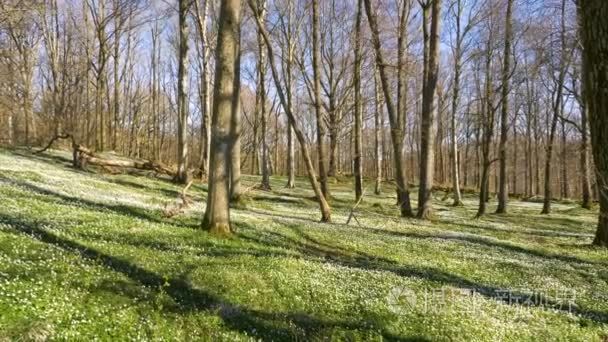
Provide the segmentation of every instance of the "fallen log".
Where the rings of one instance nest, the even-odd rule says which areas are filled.
[[[102,167],[109,167],[130,168],[144,170],[149,170],[168,175],[174,178],[176,175],[176,171],[161,163],[147,160],[111,159],[95,153],[90,149],[83,145],[76,143],[74,136],[68,133],[54,136],[44,148],[33,153],[38,154],[43,153],[51,147],[56,140],[61,139],[71,139],[73,156],[73,163],[74,167],[82,169],[88,164],[101,166]]]
[[[135,160],[129,160],[109,159],[91,155],[80,149],[78,149],[81,161],[80,165],[84,166],[85,164],[89,164],[101,166],[110,167],[131,168],[143,170],[149,170],[175,177],[176,172],[167,166],[160,163],[146,160],[139,161]]]

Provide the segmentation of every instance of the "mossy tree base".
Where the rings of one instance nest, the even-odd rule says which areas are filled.
[[[206,231],[213,235],[220,236],[230,236],[232,235],[232,231],[230,223],[226,222],[211,222],[206,219],[202,222],[201,228]]]

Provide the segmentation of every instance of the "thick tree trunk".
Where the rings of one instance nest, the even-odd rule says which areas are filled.
[[[439,50],[439,37],[441,14],[441,0],[434,0],[431,5],[430,37],[424,39],[429,41],[425,45],[425,51],[428,45],[428,52],[424,52],[428,59],[425,68],[424,77],[421,123],[421,150],[420,173],[420,181],[418,197],[418,208],[417,217],[423,219],[429,219],[432,215],[432,191],[434,172],[434,124],[437,113],[435,98],[438,76]],[[426,20],[423,20],[423,25],[427,26]],[[424,12],[428,11],[428,4]],[[429,15],[423,15],[425,19]]]
[[[482,128],[480,150],[481,148],[481,160],[479,161],[481,169],[481,173],[479,183],[480,190],[478,211],[475,217],[482,217],[486,212],[486,207],[489,196],[489,190],[490,168],[491,164],[490,155],[492,139],[494,132],[494,126],[495,110],[492,102],[493,96],[493,86],[491,70],[492,58],[492,52],[491,48],[492,40],[492,34],[490,34],[486,43],[485,70],[485,88],[482,109],[482,122],[479,127]]]
[[[209,186],[206,209],[202,224],[203,228],[215,234],[231,234],[229,209],[230,193],[230,179],[232,159],[234,144],[234,136],[233,117],[239,109],[240,74],[240,20],[241,4],[240,0],[225,0],[221,2],[219,17],[219,26],[216,51],[216,61],[212,124],[212,148],[210,156],[210,165]]]
[[[505,28],[505,39],[503,59],[502,82],[502,91],[501,130],[499,149],[499,169],[500,175],[499,180],[498,203],[496,213],[507,213],[508,191],[507,168],[507,153],[506,148],[508,136],[508,124],[509,96],[510,88],[509,84],[510,80],[510,62],[512,31],[512,9],[514,0],[508,0],[507,4]]]
[[[593,244],[600,246],[608,247],[608,147],[606,143],[608,139],[608,98],[606,94],[608,87],[608,36],[608,2],[601,0],[580,0],[578,9],[581,21],[581,33],[583,44],[583,68],[585,97],[589,115],[589,122],[591,130],[591,141],[594,160],[596,168],[596,177],[599,189],[600,210],[596,235]]]

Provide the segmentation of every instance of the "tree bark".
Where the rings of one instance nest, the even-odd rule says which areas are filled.
[[[188,58],[188,37],[189,33],[187,19],[190,4],[190,0],[179,0],[179,37],[177,95],[178,119],[178,143],[177,151],[178,167],[176,180],[181,184],[185,184],[189,181],[188,172],[188,150],[187,137],[188,119],[187,86],[188,72],[187,68]]]
[[[353,130],[354,142],[354,167],[355,189],[355,200],[358,201],[362,195],[362,140],[362,114],[361,91],[361,28],[362,6],[362,0],[358,0],[357,5],[355,36],[355,48],[354,77],[354,106],[354,126]]]
[[[480,132],[481,138],[481,157],[479,162],[481,167],[481,173],[479,181],[479,202],[478,211],[475,217],[480,217],[485,214],[487,202],[489,198],[489,185],[491,160],[490,159],[491,144],[494,133],[495,107],[493,104],[493,86],[491,69],[492,63],[492,48],[493,32],[491,31],[486,43],[485,70],[485,79],[483,104],[481,109],[482,115],[482,121],[479,128],[483,131]]]
[[[248,0],[249,6],[254,13],[257,26],[260,30],[264,39],[268,57],[269,64],[277,93],[287,116],[292,123],[292,127],[301,147],[302,155],[309,178],[310,182],[319,204],[322,217],[320,222],[331,222],[331,210],[327,201],[317,181],[316,175],[305,136],[296,123],[295,117],[287,103],[285,94],[281,86],[279,74],[273,58],[274,54],[269,35],[261,19],[256,6],[253,0]]]
[[[544,195],[543,206],[541,214],[549,214],[551,210],[552,191],[551,184],[551,164],[553,152],[555,135],[557,127],[558,119],[563,113],[563,91],[564,81],[566,74],[567,63],[566,59],[565,16],[565,12],[566,0],[562,0],[561,7],[561,30],[560,34],[561,48],[562,49],[560,61],[558,78],[556,84],[555,97],[552,104],[552,116],[546,150],[544,186]]]
[[[588,106],[586,102],[585,86],[583,80],[581,87],[580,105],[581,121],[581,135],[580,158],[581,171],[582,193],[582,202],[581,206],[586,209],[591,209],[591,190],[589,164],[589,151],[588,120]]]
[[[209,0],[205,0],[201,9],[200,0],[195,0],[194,4],[196,12],[198,31],[200,39],[201,49],[201,60],[200,91],[199,95],[201,104],[201,121],[200,132],[201,140],[199,154],[200,152],[199,167],[202,177],[207,177],[209,165],[210,127],[210,103],[209,92],[210,84],[209,61],[209,52],[210,48],[207,33],[207,21],[209,4]]]
[[[268,129],[267,128],[267,116],[266,103],[265,74],[266,76],[265,67],[266,67],[265,58],[264,43],[262,35],[258,27],[257,37],[258,47],[258,79],[257,86],[258,88],[257,95],[259,103],[259,111],[258,116],[260,117],[261,125],[261,133],[262,155],[261,161],[262,177],[260,188],[263,190],[271,190],[270,183],[269,156],[269,152],[267,140]],[[266,12],[266,0],[258,1],[258,10],[261,20],[265,20]]]
[[[509,96],[510,88],[509,84],[510,80],[510,60],[512,33],[512,18],[513,4],[514,0],[508,0],[505,21],[505,36],[503,60],[502,81],[502,92],[501,127],[501,131],[499,147],[499,170],[500,174],[499,179],[498,205],[495,213],[507,213],[508,191],[507,168],[507,155],[506,148],[508,136],[508,124]]]
[[[323,121],[321,98],[320,93],[321,87],[320,80],[321,76],[320,67],[321,58],[320,53],[320,31],[318,1],[312,1],[312,12],[313,10],[312,24],[313,38],[312,36],[313,48],[313,63],[314,83],[313,85],[314,101],[317,129],[317,138],[318,160],[319,177],[323,194],[326,199],[330,198],[327,176],[326,158],[327,154],[325,143],[325,125]]]
[[[421,150],[420,173],[420,180],[418,198],[418,208],[417,217],[423,219],[429,219],[432,215],[432,191],[434,171],[434,123],[437,113],[435,98],[438,76],[439,48],[439,37],[441,14],[441,0],[433,0],[431,4],[425,5],[424,12],[429,11],[428,6],[431,6],[430,36],[424,40],[428,40],[428,44],[425,43],[425,49],[429,51],[424,53],[428,58],[424,69],[423,95],[421,121]],[[423,25],[427,26],[426,20],[423,20]],[[427,18],[428,14],[422,17]]]
[[[376,64],[379,70],[379,74],[389,118],[393,148],[393,153],[398,199],[398,203],[400,204],[401,216],[406,217],[412,217],[413,215],[410,202],[408,186],[405,171],[405,162],[403,154],[403,127],[391,96],[391,88],[388,76],[387,66],[385,64],[380,41],[378,26],[376,20],[376,16],[372,11],[371,4],[371,0],[364,0],[365,9],[372,36],[372,42],[376,55]]]
[[[376,177],[375,182],[375,188],[374,192],[377,196],[381,193],[382,183],[382,172],[383,152],[382,148],[383,144],[383,127],[381,117],[382,115],[380,99],[381,95],[380,84],[377,66],[374,70],[374,85],[375,89],[374,94],[375,94],[374,111],[374,146],[375,168]]]
[[[210,157],[210,165],[209,186],[206,210],[203,218],[202,227],[212,233],[223,235],[231,233],[229,209],[230,193],[230,179],[234,141],[234,129],[232,119],[239,108],[240,74],[240,20],[241,4],[240,0],[225,0],[221,2],[219,17],[219,26],[216,50],[216,61],[212,124],[212,147]]]
[[[460,87],[460,81],[462,57],[462,32],[461,25],[462,5],[461,0],[457,0],[456,5],[456,44],[454,52],[454,76],[453,89],[450,132],[451,142],[451,154],[452,158],[451,163],[452,175],[453,201],[453,206],[458,206],[462,205],[462,201],[459,182],[460,184],[459,176],[458,143],[456,134],[457,128],[456,117],[459,103]],[[465,185],[466,183],[466,175],[465,177]]]
[[[599,246],[608,247],[608,147],[606,143],[608,139],[608,98],[605,93],[608,88],[608,36],[608,2],[601,0],[580,0],[578,9],[581,21],[581,28],[583,47],[583,72],[585,84],[584,86],[586,103],[588,107],[592,149],[596,170],[596,177],[599,189],[600,210],[596,235],[593,243]]]

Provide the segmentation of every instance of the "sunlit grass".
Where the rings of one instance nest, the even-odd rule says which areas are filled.
[[[297,189],[285,189],[283,177],[271,177],[272,192],[254,190],[259,177],[243,176],[245,201],[232,211],[234,238],[214,238],[199,229],[207,187],[196,183],[189,192],[196,204],[175,218],[165,218],[161,211],[176,200],[181,187],[150,175],[106,174],[72,170],[68,153],[58,152],[34,157],[24,151],[0,151],[0,339],[114,340],[118,339],[155,340],[333,340],[560,340],[601,340],[608,335],[608,252],[591,246],[597,212],[578,209],[575,203],[555,203],[553,215],[539,215],[541,204],[512,200],[508,215],[474,219],[477,198],[465,197],[465,207],[453,208],[442,192],[435,193],[435,219],[431,222],[399,218],[393,190],[387,183],[381,196],[373,196],[373,185],[366,184],[365,196],[349,225],[344,225],[355,202],[351,182],[343,177],[332,183],[332,224],[318,224],[320,216],[307,180],[298,178]],[[395,293],[406,293],[405,300],[396,300]],[[516,301],[516,296],[530,301]]]

